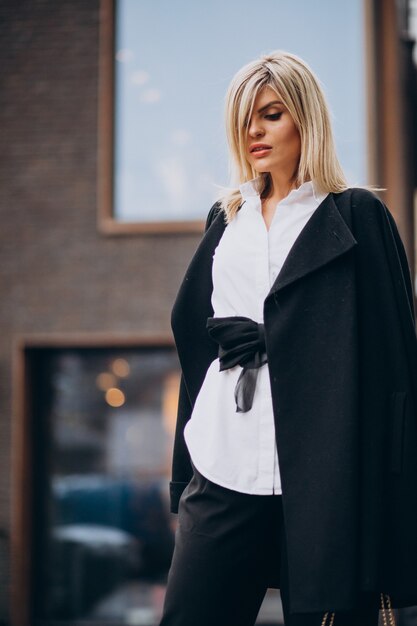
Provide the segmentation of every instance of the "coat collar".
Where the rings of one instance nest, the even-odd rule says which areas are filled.
[[[321,202],[300,232],[291,248],[281,269],[269,291],[267,297],[325,265],[337,257],[345,253],[357,243],[350,229],[342,217],[336,205],[333,193],[329,193]],[[201,243],[200,248],[205,248],[204,241],[214,240],[216,247],[226,227],[222,210],[216,217]],[[211,230],[211,237],[206,237]]]
[[[357,242],[348,226],[342,217],[336,205],[333,194],[329,193],[324,199],[307,222],[297,237],[267,297],[325,265],[352,248]]]

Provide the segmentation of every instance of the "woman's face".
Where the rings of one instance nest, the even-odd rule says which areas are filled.
[[[280,99],[270,87],[264,87],[257,95],[255,100],[251,119],[249,120],[246,150],[248,160],[257,172],[268,172],[279,175],[285,174],[288,178],[292,177],[298,166],[301,149],[300,135],[288,110],[280,103]],[[258,150],[254,150],[257,144],[265,144],[264,150],[261,145]]]

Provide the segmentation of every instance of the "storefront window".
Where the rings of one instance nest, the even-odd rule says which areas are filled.
[[[162,607],[167,573],[172,555],[176,517],[169,512],[168,490],[179,381],[178,361],[173,347],[134,350],[54,350],[38,351],[34,384],[35,393],[36,439],[34,446],[35,489],[33,518],[35,523],[34,568],[34,595],[36,623],[45,625],[59,619],[66,625],[82,619],[102,625],[104,619],[126,624],[155,625]]]

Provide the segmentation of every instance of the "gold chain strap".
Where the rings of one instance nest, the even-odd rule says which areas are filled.
[[[382,616],[383,622],[383,626],[396,626],[395,615],[391,604],[391,600],[389,594],[380,593],[381,605]],[[330,619],[329,626],[333,626],[334,621],[335,617],[335,612],[326,612],[323,617],[322,621],[321,626],[326,626],[327,619],[330,613]]]
[[[333,626],[333,624],[335,616],[335,612],[331,612],[330,615],[330,621],[329,626]],[[326,612],[323,617],[322,623],[321,626],[325,626],[326,624],[327,618],[329,614],[329,612]]]
[[[391,604],[391,600],[389,594],[380,593],[381,604],[381,608],[383,621],[383,626],[388,626],[388,622],[389,620],[389,626],[396,626],[395,615]],[[387,618],[387,611],[388,613],[388,620]]]

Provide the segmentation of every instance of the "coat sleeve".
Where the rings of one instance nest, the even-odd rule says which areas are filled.
[[[391,282],[398,307],[398,312],[404,340],[404,350],[407,360],[411,387],[416,414],[417,414],[417,337],[415,321],[416,319],[412,278],[404,246],[398,231],[394,218],[385,204],[381,203],[383,211],[382,215],[383,221],[382,231],[384,239],[384,245],[391,275]]]
[[[385,214],[387,222],[387,230],[386,247],[390,260],[391,270],[393,274],[394,282],[397,282],[397,288],[399,292],[407,296],[410,308],[410,313],[415,326],[416,316],[411,272],[403,243],[398,231],[396,223],[392,215],[384,203]]]
[[[176,423],[174,439],[172,465],[172,478],[169,484],[170,498],[170,512],[177,514],[180,497],[183,491],[192,477],[193,471],[190,457],[184,437],[184,428],[191,416],[192,410],[192,406],[186,385],[183,373],[181,373]],[[220,210],[220,202],[215,202],[210,209],[206,220],[205,231],[206,232],[217,215]]]
[[[170,496],[170,511],[177,514],[179,501],[182,493],[192,476],[193,471],[191,466],[190,457],[184,437],[184,428],[192,413],[192,408],[186,387],[183,374],[181,372],[178,406],[174,441],[172,467],[172,479],[169,484]]]
[[[215,218],[218,214],[221,209],[220,201],[218,201],[214,203],[209,211],[208,215],[206,220],[205,231],[206,232]]]

